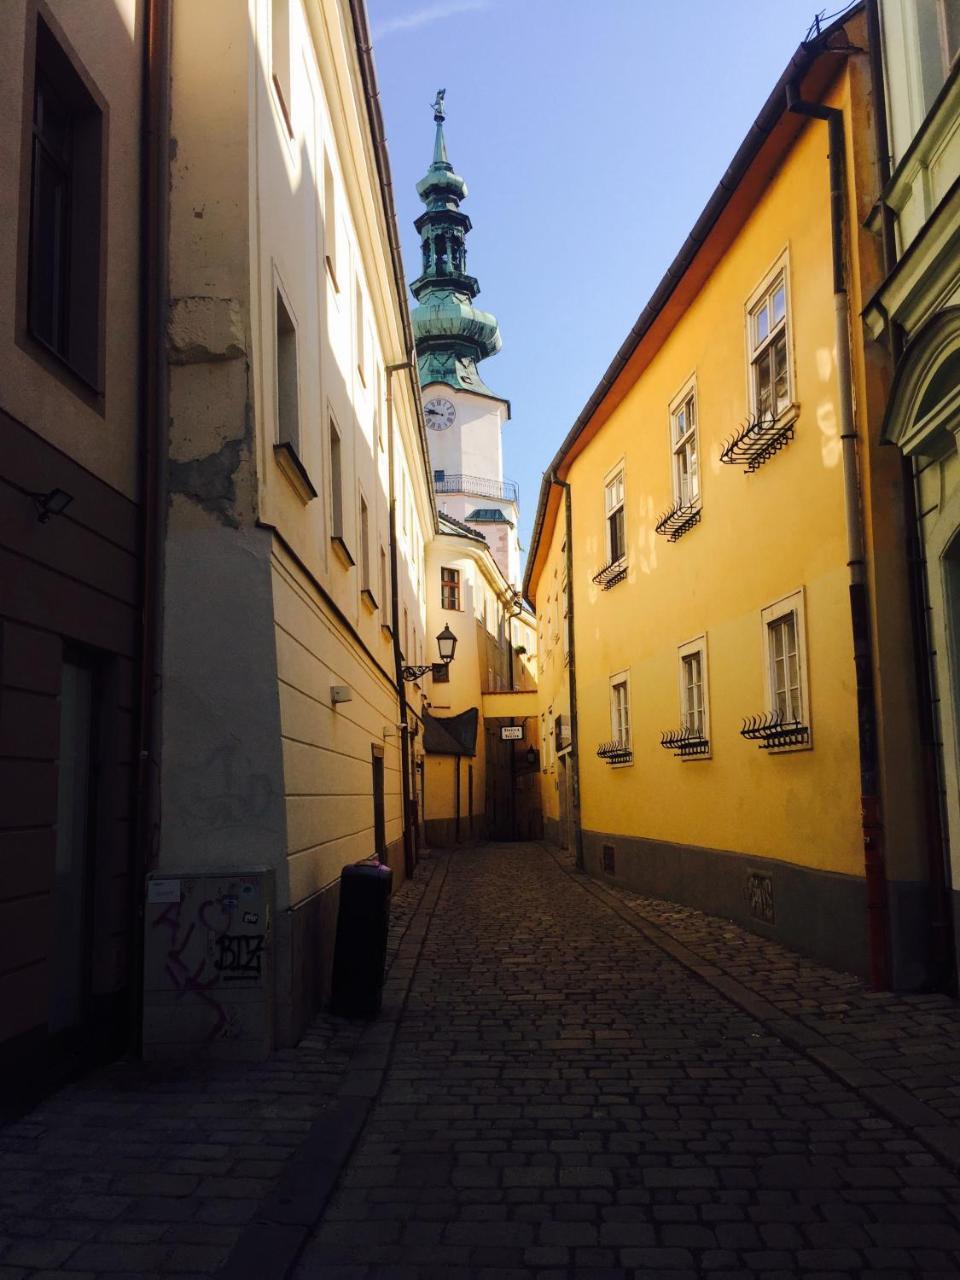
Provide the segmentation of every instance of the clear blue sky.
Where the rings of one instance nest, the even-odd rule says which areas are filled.
[[[414,189],[431,159],[434,128],[429,106],[438,88],[447,88],[447,145],[452,164],[468,183],[470,269],[481,282],[478,304],[500,321],[504,349],[480,367],[486,383],[513,404],[504,435],[505,475],[521,484],[521,546],[528,546],[541,475],[680,246],[814,17],[816,0],[513,0],[367,0],[408,278],[419,272],[419,245],[412,223],[422,208]]]

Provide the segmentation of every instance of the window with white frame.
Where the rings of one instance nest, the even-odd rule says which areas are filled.
[[[606,480],[604,492],[607,553],[609,561],[616,562],[624,558],[626,552],[624,502],[624,472],[621,466]]]
[[[709,726],[706,637],[701,636],[679,647],[679,663],[681,718],[682,727],[690,737],[709,739]]]
[[[696,505],[700,499],[700,483],[696,392],[695,384],[690,383],[671,406],[671,439],[673,459],[674,496],[678,503],[685,507]]]
[[[629,707],[629,676],[626,671],[610,677],[610,699],[611,733],[613,742],[624,749],[629,749],[631,744],[630,705]]]
[[[362,383],[366,386],[365,356],[366,338],[366,327],[363,291],[359,278],[355,284],[355,338],[357,370]]]
[[[802,592],[797,592],[762,610],[767,702],[767,709],[785,723],[809,724],[809,701],[807,689],[804,605]]]
[[[751,302],[748,315],[752,405],[756,418],[777,419],[792,403],[789,351],[787,281],[785,264],[777,269]]]
[[[271,66],[273,85],[279,101],[287,130],[292,138],[293,132],[291,117],[292,98],[291,89],[291,43],[290,20],[290,0],[271,0]]]
[[[297,453],[300,449],[297,332],[283,295],[279,287],[276,291],[276,397],[277,439],[279,443],[288,445]]]
[[[325,154],[323,168],[324,202],[323,216],[324,220],[325,260],[334,290],[339,292],[338,275],[338,253],[337,210],[334,177],[329,155]]]
[[[342,443],[340,433],[332,417],[329,422],[331,513],[331,537],[342,539],[344,534]]]
[[[387,555],[385,547],[381,543],[380,550],[380,595],[382,615],[382,625],[389,626],[391,621],[388,591],[388,572]]]
[[[375,603],[372,596],[373,586],[371,569],[369,512],[366,500],[361,490],[359,497],[360,543],[360,574],[361,590],[367,598],[369,603]]]

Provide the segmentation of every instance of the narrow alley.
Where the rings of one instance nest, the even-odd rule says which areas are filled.
[[[592,882],[566,875],[550,853],[538,847],[492,846],[452,857],[414,978],[383,1090],[343,1180],[295,1273],[299,1277],[425,1277],[619,1275],[634,1273],[859,1275],[866,1272],[956,1275],[960,1261],[960,1233],[951,1222],[959,1184],[953,1172],[867,1100],[666,953],[598,898]],[[841,1014],[844,979],[831,989],[816,979],[794,997],[811,1009],[818,994]],[[959,1019],[950,1003],[935,997],[926,1008],[940,1010],[957,1035]],[[848,979],[851,1014],[855,1008],[859,985]],[[722,944],[723,926],[705,922]]]
[[[954,1276],[960,1268],[956,1162],[960,1155],[960,1014],[947,997],[884,995],[720,920],[590,880],[544,846],[499,844],[432,854],[396,895],[383,1016],[369,1025],[320,1015],[302,1044],[261,1064],[208,1066],[174,1073],[131,1062],[109,1068],[56,1095],[0,1134],[0,1278],[11,1280],[141,1277],[361,1280],[657,1275]]]

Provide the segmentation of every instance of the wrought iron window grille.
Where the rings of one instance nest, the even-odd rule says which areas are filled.
[[[674,505],[660,516],[655,526],[655,532],[660,535],[667,536],[671,544],[675,542],[700,521],[701,511],[699,500],[686,505],[679,499]]]
[[[673,751],[676,756],[683,758],[708,755],[710,750],[710,743],[708,739],[686,727],[680,729],[663,732],[660,739],[660,745],[665,749]]]
[[[624,556],[609,562],[593,575],[592,581],[601,587],[605,592],[627,577],[628,567]]]
[[[770,414],[761,414],[755,420],[749,421],[724,444],[719,458],[723,464],[743,466],[748,474],[752,473],[788,444],[794,437],[796,417],[792,415],[784,422],[784,414],[777,418]]]
[[[625,743],[617,741],[610,741],[601,744],[597,749],[597,756],[603,759],[609,764],[619,764],[633,762],[633,753],[631,747]]]
[[[745,739],[758,742],[760,748],[766,750],[787,747],[808,745],[810,737],[810,731],[808,726],[795,719],[785,720],[778,711],[745,718],[740,733]]]

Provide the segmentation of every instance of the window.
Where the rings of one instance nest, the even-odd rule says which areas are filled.
[[[809,725],[809,709],[806,668],[804,604],[802,592],[796,592],[762,611],[764,634],[767,711],[785,722]]]
[[[442,608],[460,611],[460,571],[452,568],[441,567],[441,600]]]
[[[671,434],[673,457],[674,496],[681,506],[688,507],[699,502],[700,492],[696,402],[695,386],[688,386],[680,396],[671,410]]]
[[[272,78],[288,133],[292,138],[293,132],[291,117],[291,59],[290,0],[272,0],[271,19],[271,50]]]
[[[929,111],[951,70],[960,48],[960,4],[955,0],[916,0],[915,12],[918,64],[917,69],[924,113]]]
[[[409,625],[408,610],[405,605],[403,612],[403,639],[402,656],[406,656],[409,651]]]
[[[709,740],[709,719],[706,638],[701,636],[679,647],[679,661],[681,724],[688,737]]]
[[[287,444],[297,453],[300,447],[299,431],[298,375],[297,338],[296,329],[279,288],[276,292],[276,390],[277,436],[279,444]]]
[[[616,562],[624,558],[626,549],[624,523],[624,478],[623,469],[621,468],[605,483],[605,504],[607,549],[608,561]]]
[[[791,404],[791,395],[788,354],[786,269],[780,269],[762,289],[757,300],[751,306],[749,312],[749,335],[753,408],[758,419],[775,419]]]
[[[100,107],[42,19],[38,20],[33,111],[27,321],[30,333],[96,390],[101,383],[101,229],[103,211],[102,178],[103,115]]]
[[[362,491],[359,496],[360,536],[360,572],[361,590],[366,596],[370,603],[376,603],[372,595],[372,587],[370,553],[369,513],[367,503]]]
[[[355,333],[357,370],[362,383],[366,386],[365,365],[365,338],[366,334],[363,293],[359,278],[355,286]]]
[[[334,179],[329,157],[325,152],[324,159],[324,214],[325,260],[335,292],[339,291],[337,250],[338,246],[337,229],[337,214]]]
[[[375,377],[375,391],[374,428],[379,450],[384,451],[385,443],[383,429],[384,405],[383,367],[377,362]]]
[[[329,425],[331,504],[331,536],[342,541],[344,532],[343,507],[343,485],[342,446],[340,433],[332,418]]]
[[[629,699],[629,675],[624,672],[611,677],[610,688],[611,733],[613,741],[622,748],[629,748],[631,743]]]
[[[385,549],[381,544],[380,549],[380,596],[382,611],[382,625],[390,626],[390,612],[388,588],[388,575],[387,554]]]

